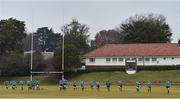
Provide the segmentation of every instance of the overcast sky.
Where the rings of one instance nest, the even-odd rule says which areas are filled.
[[[128,17],[133,16],[136,14],[142,14],[151,13],[162,14],[167,18],[167,22],[170,26],[172,30],[173,34],[173,42],[177,42],[180,37],[180,0],[0,0],[0,19],[6,19],[12,17],[16,18],[19,20],[25,21],[26,25],[26,29],[28,33],[29,32],[36,31],[37,28],[46,26],[48,27],[52,27],[55,31],[56,32],[60,32],[60,28],[63,24],[70,22],[72,18],[77,18],[80,22],[81,23],[87,24],[90,28],[90,38],[93,39],[96,33],[101,30],[104,29],[112,29],[116,27],[121,23],[125,21]]]

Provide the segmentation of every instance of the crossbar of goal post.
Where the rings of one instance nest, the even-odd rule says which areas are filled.
[[[64,72],[60,71],[59,72],[57,71],[53,71],[45,72],[35,71],[30,72],[33,74],[62,74]]]
[[[35,74],[63,74],[65,72],[61,71],[49,71],[45,72],[37,71],[31,71],[31,80],[34,80],[32,78],[34,73]]]

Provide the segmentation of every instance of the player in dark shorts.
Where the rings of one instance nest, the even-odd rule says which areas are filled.
[[[4,84],[7,90],[8,90],[8,87],[10,83],[8,82],[10,81],[4,81]]]
[[[59,85],[60,91],[63,90],[63,80],[59,80]]]
[[[76,90],[77,90],[77,81],[75,79],[72,83],[73,89]]]
[[[21,90],[24,90],[23,84],[24,86],[24,81],[20,80],[22,81],[19,81],[19,84],[21,88]]]
[[[16,81],[14,80],[12,81],[10,81],[10,83],[12,87],[13,91],[14,90],[17,88],[16,83]]]
[[[61,80],[63,81],[63,90],[65,91],[67,87],[66,88],[67,84],[67,80],[65,79]]]
[[[136,91],[139,92],[140,90],[140,81],[136,81],[135,84],[136,82]]]
[[[29,80],[31,81],[27,81],[28,85],[28,90],[33,90],[34,86],[34,84],[33,80]]]
[[[110,91],[111,83],[108,79],[106,82],[106,86],[109,93]]]
[[[85,83],[82,79],[80,82],[80,85],[83,92],[84,90],[85,86],[84,88]]]
[[[171,93],[170,92],[171,83],[168,79],[165,83],[166,88],[167,90],[167,94]]]
[[[147,83],[148,93],[152,92],[151,91],[152,84],[151,81],[148,81]]]
[[[35,81],[36,90],[40,90],[40,81],[38,80]]]
[[[119,86],[119,91],[122,91],[123,83],[123,81],[122,80],[118,80],[117,82],[118,88]]]
[[[98,81],[96,81],[96,88],[99,92],[100,86],[100,82]]]
[[[89,82],[91,90],[94,88],[94,81],[92,80]]]

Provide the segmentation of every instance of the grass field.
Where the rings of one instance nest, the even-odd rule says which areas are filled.
[[[158,81],[163,82],[167,80],[170,80],[176,83],[180,83],[180,70],[168,70],[166,71],[141,71],[135,74],[131,75],[128,74],[124,72],[119,71],[109,72],[92,72],[83,74],[69,79],[70,80],[76,79],[77,80],[82,80],[82,79],[87,81],[92,80],[96,80],[103,81],[103,82],[109,79],[110,80],[113,82],[114,82],[120,79],[125,81],[128,82],[133,82],[133,84],[135,80],[145,81],[152,80],[150,81],[160,82]]]
[[[140,92],[137,93],[135,87],[136,86],[124,86],[123,91],[121,92],[119,91],[117,86],[113,85],[110,92],[108,92],[105,87],[106,86],[101,86],[100,91],[98,91],[95,89],[91,90],[88,85],[87,87],[86,85],[85,91],[82,92],[80,88],[79,88],[75,92],[71,86],[68,87],[66,91],[60,91],[58,88],[58,86],[54,86],[50,85],[52,86],[42,86],[40,87],[44,89],[39,91],[38,90],[32,91],[28,91],[27,88],[23,91],[19,89],[19,88],[15,90],[10,90],[12,89],[7,90],[2,86],[0,86],[0,98],[10,98],[14,97],[19,98],[30,98],[28,97],[35,98],[66,98],[64,97],[73,98],[71,97],[82,98],[84,97],[89,98],[109,98],[107,97],[116,98],[121,98],[119,97],[126,98],[130,98],[132,97],[141,98],[139,97],[144,98],[142,97],[150,98],[154,97],[155,98],[159,97],[160,98],[175,98],[180,97],[180,86],[173,86],[170,91],[170,94],[167,94],[164,86],[153,86],[152,89],[152,93],[147,93],[147,89],[144,85],[140,88]]]
[[[124,72],[117,71],[107,72],[95,72],[85,73],[68,78],[69,84],[70,84],[72,80],[76,80],[80,81],[81,80],[85,80],[88,85],[88,80],[99,80],[101,84],[102,85],[104,85],[105,80],[110,80],[114,84],[113,85],[110,92],[107,92],[105,86],[102,86],[99,92],[95,89],[93,90],[92,91],[87,84],[84,92],[83,93],[79,87],[77,91],[73,91],[73,89],[71,85],[69,85],[66,91],[60,91],[58,85],[58,80],[57,76],[47,75],[34,76],[33,80],[34,79],[37,79],[41,81],[41,88],[44,90],[36,91],[28,91],[27,89],[27,85],[24,91],[21,91],[19,87],[16,91],[10,89],[6,90],[4,86],[2,84],[3,81],[8,80],[17,80],[15,81],[24,80],[29,80],[29,77],[0,77],[0,98],[9,98],[13,97],[18,98],[27,98],[31,97],[42,98],[66,98],[64,97],[73,98],[71,97],[82,98],[84,97],[89,98],[89,97],[96,98],[109,98],[107,97],[116,98],[120,98],[118,97],[127,98],[135,97],[137,98],[141,97],[150,98],[154,97],[155,98],[180,98],[180,70],[168,70],[166,71],[142,71],[137,73],[133,75],[129,75]],[[115,82],[120,79],[125,81],[125,85],[123,88],[123,92],[120,92],[115,84]],[[147,80],[151,80],[153,82],[152,93],[147,94],[147,89],[145,85],[145,84]],[[165,81],[166,80],[171,80],[172,82],[172,87],[170,91],[170,95],[166,94]],[[142,84],[141,89],[139,93],[137,93],[134,84],[135,86],[135,80],[140,80]]]
[[[165,71],[141,71],[137,73],[132,75],[128,75],[127,73],[120,71],[101,72],[96,72],[82,73],[84,74],[74,76],[67,79],[69,81],[76,80],[80,81],[81,80],[89,81],[90,80],[98,80],[102,82],[105,82],[107,80],[111,80],[109,81],[115,82],[120,79],[125,81],[125,83],[133,83],[134,85],[135,80],[140,80],[141,82],[145,82],[149,80],[155,83],[163,83],[163,85],[166,80],[170,80],[174,83],[172,84],[180,84],[180,70],[169,70]],[[33,79],[36,79],[41,81],[41,84],[46,85],[51,85],[58,84],[58,80],[59,80],[61,76],[48,75],[46,74],[47,75],[33,76]],[[0,85],[6,80],[18,80],[16,81],[23,80],[28,80],[31,78],[27,76],[25,77],[0,77]],[[66,79],[66,74],[65,77]]]

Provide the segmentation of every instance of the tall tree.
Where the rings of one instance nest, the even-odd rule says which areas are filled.
[[[113,30],[102,30],[96,34],[95,39],[96,40],[92,40],[91,43],[91,47],[96,48],[101,46],[105,44],[110,44],[114,43],[112,44],[116,43],[114,44],[121,43],[121,35],[118,31],[111,29]]]
[[[64,36],[65,40],[65,44],[71,44],[75,46],[80,52],[80,54],[84,54],[88,49],[89,47],[88,43],[88,39],[89,35],[88,36],[89,27],[85,24],[83,24],[79,23],[77,19],[72,19],[72,21],[68,24],[66,24],[66,25],[62,27],[62,30],[65,34],[65,38]]]
[[[10,54],[12,52],[22,52],[23,50],[23,45],[22,41],[25,36],[26,36],[25,31],[25,23],[23,21],[19,21],[19,20],[12,18],[11,18],[4,20],[0,20],[0,55],[6,54]]]
[[[65,44],[65,48],[64,46],[65,52],[64,51],[65,55],[64,60],[65,70],[73,70],[81,66],[80,55],[79,57],[80,52],[79,51],[74,45],[70,44]],[[55,50],[53,62],[56,70],[60,70],[61,69],[62,59],[61,61],[62,57],[62,48],[59,48]]]
[[[56,47],[60,46],[61,40],[62,42],[62,37],[60,33],[54,33],[53,29],[49,29],[48,27],[40,27],[42,28],[38,28],[36,34],[35,35],[37,36],[38,40],[38,44],[40,45],[41,49],[41,51],[53,51]]]
[[[137,15],[126,20],[126,22],[121,24],[119,28],[120,31],[123,37],[123,43],[162,43],[171,42],[171,39],[172,33],[170,28],[166,21],[166,19],[163,15],[159,15],[151,13],[152,14],[142,15]]]

